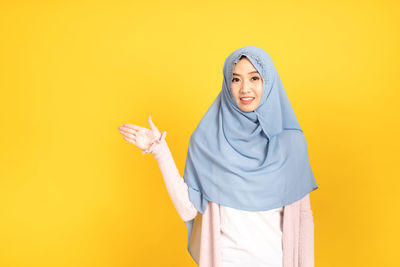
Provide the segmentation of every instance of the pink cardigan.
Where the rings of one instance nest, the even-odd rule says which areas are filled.
[[[219,204],[213,202],[209,202],[206,210],[203,215],[196,209],[189,199],[188,187],[180,175],[177,169],[171,153],[165,140],[166,132],[164,131],[159,140],[155,140],[148,150],[142,152],[145,154],[152,153],[157,160],[169,194],[176,209],[179,215],[185,222],[194,219],[193,229],[189,246],[189,250],[190,254],[196,263],[201,267],[221,267],[220,248],[220,223]],[[314,227],[309,194],[308,194],[301,199],[289,205],[284,206],[282,242],[283,250],[283,267],[314,267]]]

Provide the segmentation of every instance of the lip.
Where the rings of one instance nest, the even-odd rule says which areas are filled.
[[[248,100],[242,100],[242,98],[248,98],[246,97],[240,97],[240,102],[243,104],[247,105],[251,103],[255,100],[255,97],[251,97],[254,99]]]

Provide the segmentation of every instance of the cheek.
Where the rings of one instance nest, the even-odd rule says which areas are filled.
[[[258,97],[261,98],[263,91],[263,87],[262,82],[258,87],[257,85],[257,89],[256,89]]]

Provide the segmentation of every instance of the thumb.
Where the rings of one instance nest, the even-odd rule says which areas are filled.
[[[151,130],[156,131],[158,134],[159,132],[159,131],[152,121],[150,114],[148,118],[148,123],[150,126]]]

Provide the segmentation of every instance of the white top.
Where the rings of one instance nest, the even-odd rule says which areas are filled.
[[[282,259],[283,255],[282,244],[283,216],[283,207],[278,208],[266,211],[256,212],[240,210],[220,205],[221,225],[221,245],[222,267],[241,267],[245,266],[258,267],[282,267]]]

